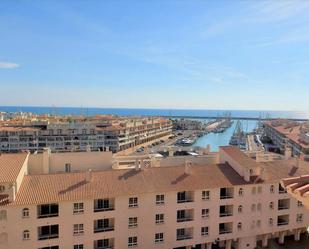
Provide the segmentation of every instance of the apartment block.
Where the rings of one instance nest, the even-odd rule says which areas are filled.
[[[296,156],[300,156],[309,161],[309,122],[302,122],[302,123],[294,121],[288,120],[283,120],[279,119],[279,120],[268,121],[263,123],[264,127],[265,134],[272,140],[274,144],[278,146],[280,151],[283,153],[287,150],[291,150],[292,155]]]
[[[309,163],[302,161],[297,164],[295,159],[261,162],[256,162],[235,147],[221,147],[219,153],[220,163],[194,164],[193,158],[182,165],[166,166],[138,163],[133,168],[115,169],[110,168],[111,162],[105,162],[101,169],[97,160],[102,161],[102,156],[90,156],[93,152],[78,152],[88,155],[89,163],[83,162],[73,171],[68,172],[64,170],[67,159],[54,157],[48,168],[60,168],[57,172],[53,170],[44,173],[45,167],[38,166],[42,161],[35,155],[24,153],[0,155],[0,169],[2,173],[0,177],[0,249],[111,249],[144,248],[151,249],[213,248],[217,246],[226,248],[253,249],[258,244],[266,248],[269,238],[277,238],[283,245],[286,237],[291,236],[298,241],[301,234],[305,232],[309,224],[309,211],[295,199],[288,194],[280,184],[280,180],[290,175],[297,176],[309,174]],[[106,161],[110,160],[106,152],[102,152]],[[71,158],[73,154],[68,152],[63,154]]]
[[[166,119],[153,117],[149,118],[141,118],[115,117],[105,116],[81,118],[75,117],[44,117],[34,119],[8,120],[0,122],[0,151],[7,152],[17,152],[22,150],[37,151],[42,151],[45,147],[49,147],[53,151],[81,151],[90,150],[95,151],[99,150],[104,151],[109,150],[116,152],[128,149],[138,145],[168,136],[172,133],[172,125],[171,121]]]

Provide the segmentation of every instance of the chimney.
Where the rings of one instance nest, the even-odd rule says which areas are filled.
[[[43,163],[42,161],[43,169],[43,173],[46,174],[50,173],[50,160],[51,152],[50,148],[44,148],[43,151]]]
[[[192,174],[192,162],[190,161],[186,161],[185,164],[185,174],[190,175]]]
[[[139,160],[137,158],[135,161],[135,170],[138,171],[139,169]]]
[[[292,151],[290,147],[287,146],[286,145],[285,150],[284,157],[285,155],[285,160],[289,160],[292,156]]]
[[[89,168],[86,172],[85,178],[86,182],[91,182],[92,178],[92,170],[90,169]]]

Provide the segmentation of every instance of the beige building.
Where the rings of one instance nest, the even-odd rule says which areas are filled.
[[[49,117],[43,117],[39,119],[13,120],[0,121],[0,151],[7,152],[17,152],[22,150],[37,151],[42,151],[45,147],[49,147],[53,151],[84,151],[88,148],[94,151],[100,150],[102,151],[109,150],[116,152],[128,149],[138,145],[168,136],[172,134],[172,123],[170,120],[157,117],[141,118],[143,117],[117,117],[111,116],[87,117],[62,117],[57,118],[53,116]]]
[[[297,162],[293,159],[262,162],[256,162],[234,147],[221,147],[216,164],[205,160],[205,164],[195,162],[195,157],[189,157],[175,166],[160,166],[160,162],[145,161],[143,157],[136,159],[133,168],[113,169],[114,160],[109,152],[50,153],[47,149],[43,154],[30,155],[26,153],[0,155],[0,249],[7,249],[124,249],[131,248],[152,249],[211,248],[217,246],[228,248],[248,249],[255,248],[257,243],[266,247],[270,238],[276,238],[283,244],[286,236],[293,236],[297,241],[309,225],[309,211],[304,208],[301,203],[291,197],[280,185],[280,180],[290,176],[306,175],[309,171],[308,162]]]
[[[290,120],[285,120],[279,119],[276,120],[264,122],[264,130],[267,136],[272,140],[274,144],[278,146],[279,149],[283,154],[287,148],[291,149],[292,155],[304,157],[305,159],[309,161],[309,122],[298,122]]]

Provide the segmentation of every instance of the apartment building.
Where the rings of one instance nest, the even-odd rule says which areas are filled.
[[[288,148],[292,149],[292,154],[296,156],[302,156],[309,160],[309,123],[307,122],[300,123],[295,121],[287,120],[283,120],[279,119],[281,120],[276,120],[264,122],[264,130],[267,136],[272,140],[274,144],[278,146],[281,152],[284,152]]]
[[[142,158],[136,161],[135,167],[123,169],[112,169],[108,152],[90,152],[56,153],[53,158],[48,152],[44,156],[25,153],[0,155],[0,249],[7,249],[120,249],[135,248],[150,249],[215,248],[219,246],[227,248],[250,249],[257,245],[266,246],[270,238],[276,238],[283,244],[286,236],[293,236],[296,241],[309,225],[309,211],[305,209],[301,203],[287,194],[280,184],[280,180],[289,176],[307,175],[309,171],[308,162],[301,161],[297,165],[294,159],[263,162],[258,162],[250,158],[235,147],[220,147],[219,163],[195,164],[193,158],[182,165],[162,167],[144,163]],[[66,170],[68,162],[75,170]],[[98,161],[102,162],[103,157],[105,161],[101,169]],[[80,159],[72,161],[77,154]]]
[[[23,150],[36,151],[42,151],[44,147],[49,147],[53,151],[83,151],[88,149],[93,150],[109,150],[116,152],[130,148],[143,143],[169,136],[172,132],[172,124],[170,120],[159,118],[133,118],[102,116],[104,117],[72,118],[58,118],[52,117],[35,120],[13,120],[0,123],[0,151],[9,152],[15,152]]]

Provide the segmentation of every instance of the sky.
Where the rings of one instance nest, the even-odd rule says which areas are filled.
[[[278,1],[184,0],[140,0],[72,1],[0,0],[0,105],[26,106],[105,107],[197,109],[291,110],[309,111],[309,0]]]

